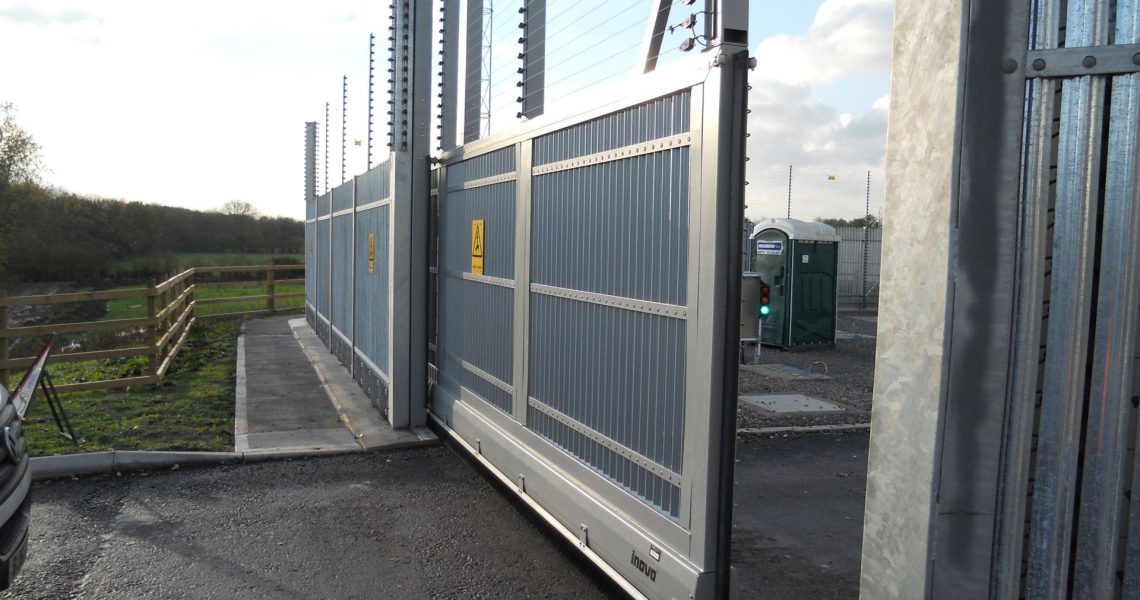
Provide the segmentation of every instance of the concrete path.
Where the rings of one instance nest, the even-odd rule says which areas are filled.
[[[321,344],[305,321],[294,316],[284,316],[247,321],[238,342],[235,420],[235,451],[242,453],[269,453],[307,451],[331,452],[434,443],[437,438],[427,430],[407,431],[393,430],[383,419],[349,374]]]

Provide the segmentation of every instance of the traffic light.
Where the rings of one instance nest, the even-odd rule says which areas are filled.
[[[759,313],[761,318],[767,317],[771,313],[770,296],[770,287],[761,280],[760,288]]]

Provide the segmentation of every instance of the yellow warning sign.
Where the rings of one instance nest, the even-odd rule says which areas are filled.
[[[368,240],[368,271],[370,274],[374,273],[375,257],[375,235],[370,232]]]
[[[472,220],[471,249],[471,274],[482,275],[484,271],[485,222],[483,219]]]

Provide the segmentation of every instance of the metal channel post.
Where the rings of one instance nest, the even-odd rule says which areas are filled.
[[[459,22],[460,0],[442,0],[442,47],[438,64],[442,75],[439,101],[440,117],[440,148],[445,151],[455,147],[458,112],[457,108],[459,79],[458,62],[460,33]],[[442,189],[442,184],[438,187]]]
[[[730,566],[738,368],[741,253],[744,201],[744,162],[749,58],[747,52],[747,2],[718,1],[718,10],[732,17],[723,21],[738,29],[718,29],[713,47],[706,54],[710,61],[710,73],[693,104],[694,143],[691,149],[694,169],[689,267],[691,271],[686,301],[691,305],[688,322],[686,404],[683,476],[692,488],[691,501],[682,500],[682,513],[691,515],[692,549],[690,558],[710,576],[709,597],[727,600],[731,593]]]
[[[522,10],[524,19],[520,26],[522,30],[523,54],[523,63],[521,88],[521,111],[519,115],[530,120],[544,113],[544,106],[546,38],[546,0],[526,0]]]
[[[482,0],[467,0],[465,35],[466,45],[466,68],[463,99],[464,97],[463,143],[474,141],[480,137],[481,129],[483,83],[482,79],[483,27],[484,6]]]
[[[312,202],[316,196],[316,155],[317,137],[316,133],[317,122],[305,122],[305,202]]]
[[[430,197],[431,116],[432,14],[430,3],[398,2],[396,28],[398,42],[397,65],[409,65],[404,83],[402,72],[396,85],[401,88],[397,102],[401,112],[396,116],[392,216],[392,250],[392,276],[391,280],[392,318],[391,324],[392,340],[389,406],[389,421],[395,427],[417,427],[425,424],[428,380],[427,363],[428,276]]]
[[[1066,80],[1062,83],[1052,270],[1051,278],[1067,286],[1066,301],[1050,303],[1043,386],[1040,413],[1026,585],[1031,598],[1067,598],[1078,464],[1080,460],[1082,419],[1094,282],[1094,256],[1096,244],[1105,83],[1105,77],[1086,76]],[[1107,42],[1108,2],[1099,0],[1071,0],[1066,7],[1066,47],[1096,46]]]
[[[643,46],[639,57],[638,71],[642,73],[649,73],[655,70],[661,50],[671,8],[674,3],[673,0],[659,0],[650,3],[651,12],[647,21],[647,30],[644,36]]]
[[[516,421],[525,425],[527,421],[527,410],[529,391],[529,365],[531,262],[532,229],[531,222],[533,196],[532,187],[533,140],[526,140],[516,145],[516,214],[515,233],[514,304],[513,377],[514,393],[512,413]]]
[[[1140,206],[1140,133],[1140,73],[1120,74],[1111,79],[1108,142],[1110,153],[1105,159],[1105,177],[1098,288],[1093,349],[1092,383],[1090,389],[1074,576],[1073,594],[1078,597],[1111,598],[1116,594],[1117,557],[1124,553],[1124,596],[1140,595],[1140,523],[1140,484],[1133,475],[1131,491],[1132,546],[1128,548],[1119,535],[1123,524],[1120,498],[1126,497],[1125,484],[1132,468],[1124,459],[1135,440],[1129,438],[1130,418],[1136,410],[1133,406],[1137,336],[1137,307],[1140,303]],[[1117,2],[1115,44],[1140,44],[1140,0],[1122,0]],[[1132,60],[1140,68],[1140,52]]]

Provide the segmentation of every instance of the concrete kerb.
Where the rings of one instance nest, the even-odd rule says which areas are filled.
[[[328,449],[313,448],[309,449],[261,449],[242,452],[120,451],[109,451],[40,457],[31,457],[30,464],[33,482],[63,477],[132,471],[166,469],[176,467],[201,466],[261,462],[265,461],[331,455],[361,453],[364,449]]]
[[[867,431],[872,426],[868,423],[858,423],[856,424],[820,425],[808,426],[790,426],[755,428],[740,428],[736,431],[738,436],[749,435],[782,434],[839,433],[846,432]]]
[[[235,383],[234,443],[236,452],[243,452],[249,450],[248,435],[247,395],[245,369],[245,324],[242,323],[237,341],[236,354]]]

